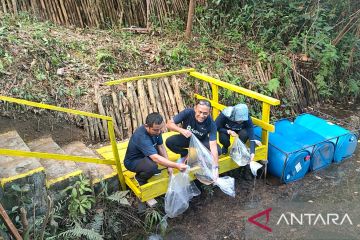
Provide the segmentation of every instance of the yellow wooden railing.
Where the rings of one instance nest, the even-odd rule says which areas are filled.
[[[104,83],[109,86],[128,82],[129,81],[134,81],[144,79],[160,78],[162,77],[186,73],[195,78],[209,83],[211,84],[212,92],[212,97],[211,102],[213,107],[213,111],[212,115],[214,119],[218,116],[220,110],[222,110],[225,106],[219,103],[219,87],[221,87],[254,99],[262,102],[262,117],[263,118],[259,119],[252,117],[254,124],[262,128],[262,143],[267,146],[268,146],[269,131],[272,132],[276,129],[274,126],[270,124],[270,107],[275,106],[280,104],[279,100],[256,92],[242,87],[237,86],[203,74],[198,72],[192,68],[188,68],[190,69],[185,69],[154,74],[137,76],[110,81]],[[199,95],[195,95],[195,97],[205,99],[204,97]],[[266,158],[268,156],[266,150]]]
[[[4,96],[0,96],[0,100],[4,101],[23,105],[55,111],[78,115],[83,116],[96,118],[106,120],[108,128],[109,136],[113,152],[114,159],[102,159],[98,158],[86,157],[71,155],[59,154],[40,152],[31,152],[19,150],[5,149],[0,148],[0,155],[14,156],[19,157],[32,157],[46,159],[65,160],[70,161],[90,163],[103,164],[112,165],[116,165],[118,177],[122,188],[125,191],[126,187],[117,147],[114,129],[114,125],[113,121],[111,117],[87,112],[60,107],[46,104],[40,103],[9,97]]]

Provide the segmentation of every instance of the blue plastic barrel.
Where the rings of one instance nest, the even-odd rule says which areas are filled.
[[[314,132],[309,129],[302,126],[294,123],[286,119],[279,121],[275,123],[275,132],[283,136],[283,141],[289,141],[294,142],[310,151],[311,155],[310,170],[315,171],[321,169],[330,165],[333,159],[334,155],[335,146],[333,142],[329,141],[324,137]]]
[[[301,146],[296,143],[286,140],[282,135],[275,133],[270,133],[269,136],[268,159],[268,172],[272,175],[279,178],[284,182],[287,183],[302,179],[309,170],[310,164],[310,152]],[[262,139],[261,138],[261,128],[257,127],[254,130],[255,135],[258,140]]]
[[[325,120],[310,114],[304,114],[297,117],[294,122],[313,131],[336,144],[334,158],[334,162],[338,163],[347,158],[351,156],[356,150],[358,137],[352,132],[346,129]]]

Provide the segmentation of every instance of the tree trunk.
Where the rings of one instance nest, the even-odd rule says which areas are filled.
[[[185,35],[185,40],[187,41],[189,40],[191,36],[191,32],[193,23],[194,12],[195,6],[195,1],[197,0],[190,0],[189,5],[188,15],[187,22],[186,30]]]

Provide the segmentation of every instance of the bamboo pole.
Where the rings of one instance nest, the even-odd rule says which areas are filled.
[[[94,89],[95,96],[95,100],[97,104],[99,113],[102,115],[106,115],[105,112],[102,102],[101,95],[100,97],[99,90],[99,85],[97,84],[95,84]],[[102,123],[104,131],[105,139],[109,139],[107,124],[107,121],[103,119],[102,118]]]
[[[124,97],[126,96],[121,95],[121,100],[119,106],[122,105],[123,111],[123,119],[126,124],[127,136],[125,137],[129,138],[135,129],[132,128],[131,121],[132,121],[130,112],[129,107],[129,101]]]
[[[90,128],[89,124],[87,120],[87,117],[84,117],[84,127],[86,134],[87,138],[90,139],[91,139]]]
[[[159,113],[163,116],[165,120],[170,119],[170,118],[167,112],[166,107],[164,95],[163,95],[159,93],[158,82],[156,81],[152,81],[154,93],[155,98],[157,106]],[[163,104],[165,105],[162,105]]]
[[[129,100],[129,104],[128,105],[131,116],[132,124],[132,129],[136,129],[138,125],[138,120],[136,111],[138,111],[138,109],[135,109],[135,105],[133,97],[133,87],[131,82],[128,82],[127,85],[127,99]]]
[[[159,91],[160,96],[164,96],[164,101],[162,101],[164,107],[165,106],[166,106],[166,110],[168,114],[168,119],[172,118],[174,116],[173,112],[169,98],[169,97],[165,89],[164,82],[160,80],[158,81]]]
[[[124,134],[124,131],[122,131],[122,126],[124,126],[124,122],[122,120],[119,110],[119,104],[118,100],[117,95],[113,90],[111,94],[112,95],[113,105],[114,105],[113,112],[116,119],[117,125],[121,131],[122,135]],[[120,137],[122,138],[122,136]]]
[[[114,130],[116,134],[118,137],[118,138],[122,139],[123,137],[121,131],[119,129],[118,124],[116,120],[116,118],[114,114],[114,110],[113,110],[112,106],[108,106],[107,109],[108,114],[107,115],[112,117],[113,121]]]
[[[95,139],[95,133],[92,122],[91,122],[89,117],[86,117],[85,120],[86,120],[86,124],[88,124],[90,134],[90,138],[93,142]]]
[[[7,10],[5,0],[1,0],[2,5],[3,9],[3,11],[6,15],[7,14]]]
[[[164,84],[165,86],[170,100],[170,102],[172,109],[173,114],[175,115],[179,112],[178,111],[175,99],[174,98],[174,93],[172,89],[168,78],[164,78]]]
[[[150,102],[152,106],[152,110],[155,112],[159,112],[155,99],[154,90],[153,91],[153,86],[150,79],[147,79],[147,85],[149,94]]]
[[[139,98],[138,96],[139,105],[142,115],[142,120],[144,124],[145,122],[146,118],[148,114],[148,110],[147,103],[145,97],[145,91],[143,83],[143,80],[138,80],[137,83],[137,87]]]
[[[173,75],[171,78],[171,81],[174,92],[175,99],[177,104],[177,107],[179,112],[185,109],[182,97],[181,96],[180,90],[177,78]]]

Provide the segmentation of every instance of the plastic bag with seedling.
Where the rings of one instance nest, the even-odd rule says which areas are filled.
[[[240,166],[244,166],[250,163],[250,154],[247,148],[243,142],[238,138],[240,137],[235,137],[234,143],[233,144],[230,149],[230,155],[233,160],[236,164]]]
[[[235,182],[233,178],[227,176],[219,178],[217,177],[218,169],[214,168],[215,164],[212,156],[210,151],[193,135],[192,135],[190,139],[188,159],[188,164],[192,167],[199,166],[199,170],[195,173],[195,177],[204,184],[208,185],[213,184],[217,186],[225,193],[235,198],[235,188],[234,186]]]
[[[189,168],[184,172],[180,172],[174,176],[175,175],[171,175],[170,180],[169,186],[167,192],[165,196],[165,212],[168,217],[173,218],[181,214],[186,211],[189,206],[189,201],[195,196],[200,194],[199,190],[194,183],[190,181],[189,172]]]

